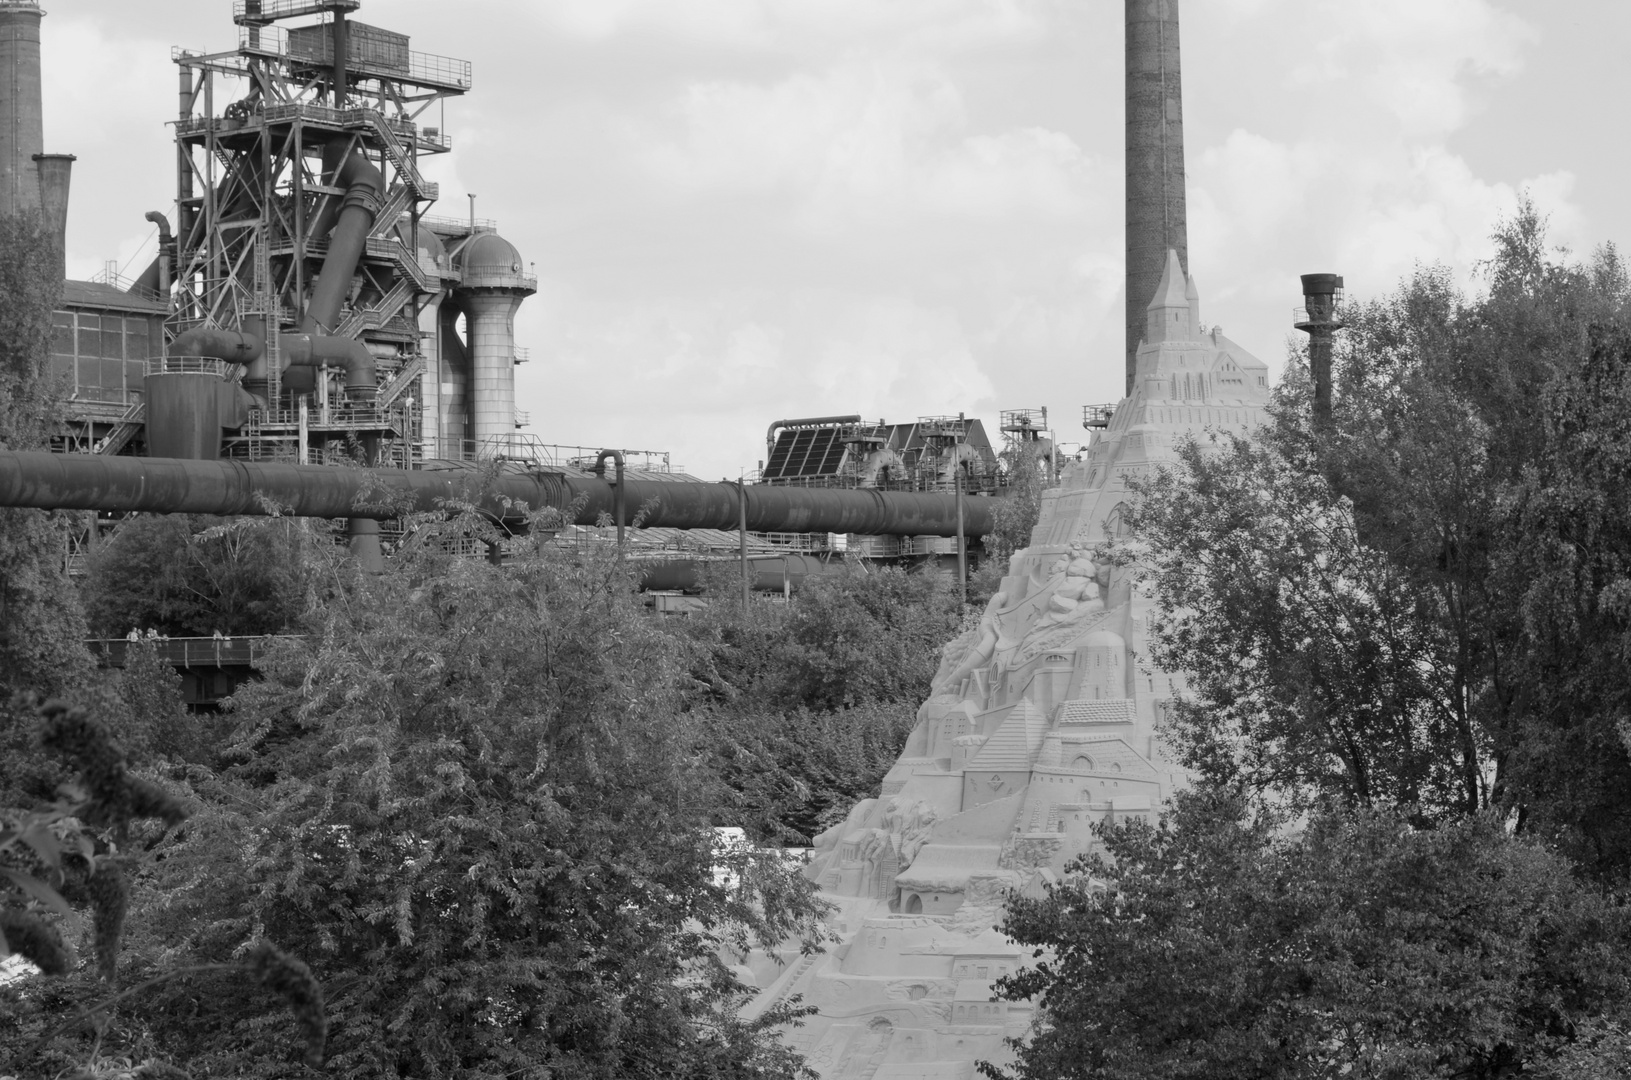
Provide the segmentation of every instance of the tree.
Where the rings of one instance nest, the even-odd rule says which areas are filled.
[[[340,1075],[623,1077],[793,1075],[796,1062],[768,1029],[797,1013],[785,1007],[752,1025],[734,1015],[745,993],[720,956],[814,932],[817,907],[806,884],[773,857],[738,852],[735,885],[715,881],[716,848],[706,821],[715,796],[685,640],[642,612],[631,582],[614,560],[536,544],[506,568],[437,555],[434,523],[424,522],[393,572],[373,581],[351,576],[299,637],[274,652],[264,676],[233,699],[232,768],[193,782],[203,805],[186,833],[161,844],[152,887],[167,900],[143,919],[168,946],[150,951],[148,963],[221,961],[257,932],[296,943],[329,994],[329,1068]],[[276,1075],[281,1052],[231,981],[207,975],[165,985],[138,1014],[139,1021],[209,1074]]]
[[[1329,798],[1357,806],[1400,806],[1427,817],[1474,811],[1484,803],[1480,779],[1483,746],[1458,722],[1444,656],[1447,647],[1426,595],[1384,555],[1360,541],[1350,509],[1318,472],[1287,458],[1278,447],[1221,435],[1205,444],[1192,440],[1178,447],[1178,467],[1142,484],[1127,520],[1145,555],[1145,571],[1161,602],[1152,635],[1152,659],[1162,670],[1184,672],[1190,696],[1178,701],[1169,729],[1184,763],[1220,784],[1239,782],[1303,808]]]
[[[1247,440],[1218,439],[1183,448],[1175,467],[1143,483],[1123,558],[1145,564],[1163,605],[1151,641],[1155,661],[1194,676],[1171,725],[1188,764],[1217,779],[1234,779],[1305,803],[1332,796],[1357,805],[1399,806],[1427,821],[1499,806],[1524,830],[1556,837],[1596,874],[1621,881],[1631,869],[1631,760],[1618,730],[1630,715],[1620,585],[1631,557],[1631,495],[1622,435],[1631,425],[1625,356],[1630,289],[1617,253],[1604,247],[1586,264],[1568,263],[1546,249],[1544,222],[1526,202],[1496,231],[1497,257],[1484,269],[1488,293],[1468,300],[1441,270],[1420,270],[1391,297],[1349,307],[1337,349],[1333,423],[1311,425],[1307,381],[1295,372],[1276,389],[1268,425]]]
[[[229,636],[283,632],[296,622],[307,604],[306,563],[314,543],[303,523],[287,518],[217,518],[176,515],[140,515],[124,519],[88,562],[84,593],[91,626],[102,636],[120,637],[133,628],[180,636],[208,636],[218,630]]]
[[[74,686],[89,670],[89,657],[83,646],[84,624],[65,565],[69,525],[64,517],[31,510],[0,508],[0,697],[31,688],[54,694]],[[52,309],[60,294],[60,269],[53,235],[35,214],[0,214],[0,449],[37,449],[45,447],[57,399],[48,366]]]
[[[958,628],[958,598],[950,580],[941,574],[886,569],[807,581],[791,604],[753,603],[745,617],[737,603],[719,603],[675,627],[695,642],[691,676],[707,686],[713,766],[726,785],[714,812],[716,824],[745,827],[762,842],[805,843],[846,812],[855,799],[871,796],[903,747],[938,664],[940,647]],[[728,594],[729,584],[710,590]]]
[[[1250,1076],[1268,1080],[1337,1077],[1413,1080],[1509,1076],[1542,1066],[1626,999],[1631,973],[1625,950],[1631,931],[1624,909],[1575,877],[1566,858],[1511,836],[1487,814],[1468,817],[1434,830],[1418,829],[1389,811],[1340,811],[1317,814],[1294,834],[1235,794],[1202,788],[1182,795],[1159,825],[1126,824],[1101,831],[1106,850],[1077,867],[1081,873],[1036,898],[1011,900],[1003,931],[1037,950],[1038,964],[997,983],[1002,998],[1035,1001],[1040,1022],[1029,1038],[1012,1041],[1019,1058],[1010,1071],[982,1065],[988,1077],[1118,1079]]]

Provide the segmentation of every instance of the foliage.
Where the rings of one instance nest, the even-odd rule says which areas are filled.
[[[726,783],[714,819],[718,824],[744,827],[762,841],[804,843],[843,815],[855,799],[872,796],[909,735],[938,664],[940,646],[957,632],[959,603],[953,584],[946,576],[885,568],[869,572],[808,580],[790,605],[755,600],[745,616],[738,604],[716,602],[697,616],[672,627],[693,640],[692,676],[707,687],[713,769]],[[728,596],[728,585],[709,589]]]
[[[1333,422],[1318,430],[1310,423],[1308,382],[1294,373],[1276,391],[1269,425],[1249,441],[1219,439],[1186,447],[1174,469],[1140,484],[1144,497],[1131,516],[1135,544],[1119,554],[1146,567],[1162,599],[1151,651],[1164,668],[1195,673],[1171,725],[1187,764],[1216,779],[1237,780],[1305,805],[1329,797],[1359,805],[1397,806],[1425,822],[1499,806],[1525,831],[1554,838],[1594,873],[1615,881],[1631,875],[1631,759],[1620,733],[1631,715],[1624,661],[1631,622],[1631,441],[1626,272],[1611,247],[1584,264],[1565,263],[1546,248],[1544,223],[1528,203],[1496,232],[1497,256],[1484,270],[1489,292],[1471,300],[1458,293],[1443,270],[1420,270],[1391,297],[1349,307],[1338,343]]]
[[[1145,566],[1162,605],[1152,635],[1152,659],[1162,671],[1184,672],[1192,697],[1178,702],[1169,730],[1184,762],[1216,782],[1242,782],[1257,790],[1273,790],[1299,808],[1330,797],[1356,806],[1401,806],[1428,817],[1476,810],[1483,803],[1481,745],[1456,714],[1457,687],[1442,660],[1447,644],[1434,616],[1432,599],[1382,553],[1360,542],[1351,511],[1322,475],[1268,446],[1237,437],[1215,437],[1205,445],[1192,439],[1178,448],[1179,467],[1143,483],[1127,523],[1147,547]]]
[[[130,629],[153,630],[168,636],[209,636],[217,631],[229,636],[278,633],[297,623],[307,603],[304,569],[313,544],[305,524],[288,518],[216,518],[175,515],[137,515],[125,519],[89,560],[83,590],[91,627],[102,637],[123,637]]]
[[[62,929],[73,929],[81,922],[71,903],[89,907],[97,973],[103,983],[116,986],[130,903],[132,877],[142,862],[132,851],[133,832],[152,820],[170,829],[186,819],[189,811],[168,789],[132,772],[127,755],[106,727],[81,708],[52,701],[39,708],[41,744],[76,767],[76,778],[60,787],[61,797],[47,809],[8,813],[5,827],[0,829],[0,957],[13,950],[34,964],[44,976],[69,976],[77,961]],[[34,981],[6,991],[15,1029],[0,1032],[12,1045],[14,1064],[28,1071],[44,1060],[72,1060],[76,1055],[53,1042],[83,1021],[100,1019],[120,1002],[178,974],[172,971],[106,996],[97,982],[82,977],[68,980],[73,988],[67,995]],[[308,1063],[322,1061],[325,1023],[321,991],[303,964],[263,940],[250,949],[245,964],[220,964],[211,969],[221,974],[249,974],[289,1001],[302,1032]],[[49,1014],[37,1006],[42,996],[58,1006]],[[98,1057],[103,1030],[98,1029],[90,1054]],[[150,1063],[146,1075],[164,1075],[162,1064]],[[88,996],[101,999],[79,1009]],[[24,1015],[37,1022],[31,1026],[21,1022]]]
[[[394,572],[377,579],[347,577],[303,639],[289,641],[233,702],[233,765],[220,774],[192,773],[203,806],[186,832],[161,843],[152,886],[164,903],[137,912],[153,934],[150,964],[222,962],[257,934],[294,942],[328,992],[330,1070],[344,1076],[687,1076],[792,1075],[796,1061],[768,1029],[798,1012],[788,1006],[753,1024],[735,1017],[744,993],[720,955],[815,932],[817,908],[807,885],[775,859],[750,850],[734,854],[736,884],[717,882],[708,810],[717,800],[688,642],[642,612],[632,584],[614,560],[534,545],[506,568],[438,555],[435,523],[422,522]],[[208,972],[157,988],[137,1017],[159,1040],[211,1075],[278,1075],[281,1050],[240,987]]]
[[[143,637],[128,644],[125,654],[125,664],[119,675],[118,693],[123,705],[116,723],[116,733],[134,764],[145,764],[155,759],[208,763],[212,758],[212,742],[206,734],[207,721],[188,713],[183,700],[181,676],[161,657],[155,639]]]
[[[70,688],[89,668],[83,645],[83,619],[64,565],[70,525],[67,516],[0,507],[0,697],[32,688],[55,694]],[[53,234],[33,215],[0,215],[0,449],[34,449],[45,447],[57,395],[48,374],[51,310],[60,295],[60,272]]]
[[[1411,1080],[1503,1076],[1547,1062],[1570,1031],[1586,1030],[1631,988],[1627,912],[1575,878],[1566,858],[1509,835],[1486,814],[1423,831],[1387,811],[1317,813],[1299,834],[1287,833],[1279,820],[1251,813],[1240,796],[1201,788],[1181,796],[1157,828],[1132,823],[1101,831],[1107,852],[1076,868],[1085,872],[1035,898],[1011,900],[1003,931],[1038,950],[1038,964],[998,982],[1001,997],[1036,1001],[1041,1022],[1028,1040],[1014,1040],[1019,1062],[1008,1072],[983,1064],[986,1076],[1111,1078],[1252,1076],[1262,1078],[1366,1077]]]
[[[771,843],[808,844],[812,837],[845,817],[856,802],[875,796],[916,723],[916,708],[903,703],[869,703],[831,711],[813,711],[803,705],[785,713],[716,707],[711,754],[726,794],[712,813],[715,824],[745,827],[754,838]]]

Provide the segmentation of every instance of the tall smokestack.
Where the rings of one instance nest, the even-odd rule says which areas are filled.
[[[1187,273],[1187,240],[1179,43],[1179,0],[1125,0],[1126,334],[1126,385],[1129,395],[1133,388],[1136,352],[1145,329],[1146,311],[1159,286],[1169,250],[1177,251],[1182,269]]]
[[[72,164],[77,158],[70,154],[36,154],[32,157],[36,167],[39,203],[44,221],[54,236],[63,277],[65,278],[66,229]]]
[[[0,0],[0,212],[13,213],[37,210],[40,204],[38,182],[34,156],[43,152],[43,131],[40,46],[40,21],[43,14],[36,0]]]

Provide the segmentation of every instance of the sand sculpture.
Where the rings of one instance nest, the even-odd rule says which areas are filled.
[[[1095,843],[1093,823],[1151,816],[1182,777],[1162,753],[1156,731],[1165,703],[1182,688],[1180,677],[1150,667],[1146,633],[1153,600],[1119,571],[1094,560],[1097,545],[1117,531],[1128,496],[1127,480],[1167,460],[1186,433],[1248,429],[1260,423],[1269,391],[1266,367],[1216,329],[1200,325],[1198,292],[1172,250],[1149,308],[1132,391],[1057,488],[1048,492],[1029,547],[1018,553],[976,629],[949,643],[919,722],[877,797],[857,804],[842,824],[817,837],[808,873],[836,908],[831,921],[841,943],[819,956],[764,967],[755,1012],[796,993],[821,1011],[789,1036],[825,1080],[962,1080],[973,1075],[975,1060],[1008,1060],[1002,1037],[1020,1035],[1032,1020],[1028,1007],[990,1000],[992,983],[1030,959],[994,929],[1009,890],[1037,891]]]

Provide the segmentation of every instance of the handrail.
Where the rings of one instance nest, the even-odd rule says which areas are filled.
[[[149,357],[145,362],[145,374],[150,375],[173,374],[213,374],[225,379],[230,377],[232,370],[239,366],[216,358],[199,356],[172,356]]]

